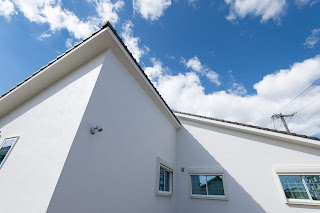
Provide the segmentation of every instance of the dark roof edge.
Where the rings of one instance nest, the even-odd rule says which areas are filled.
[[[164,104],[168,109],[171,113],[175,120],[181,125],[180,121],[178,119],[155,87],[147,76],[142,68],[133,56],[132,54],[124,43],[120,36],[118,34],[109,21],[107,21],[102,24],[101,28],[93,33],[89,36],[73,46],[73,47],[67,50],[62,54],[60,55],[55,59],[51,61],[46,65],[40,68],[41,69],[35,72],[30,76],[25,79],[14,87],[0,96],[0,100],[4,98],[6,96],[28,81],[35,76],[39,75],[39,74],[49,66],[55,63],[61,58],[70,52],[74,49],[78,47],[83,43],[104,29],[108,27],[109,27],[114,34],[120,42],[131,58],[139,69],[156,92]]]
[[[174,113],[176,113],[201,118],[217,121],[225,123],[248,127],[271,132],[278,133],[285,135],[288,135],[302,138],[309,139],[317,141],[320,141],[320,138],[305,135],[293,133],[288,133],[284,131],[280,131],[259,126],[252,125],[241,123],[229,121],[226,120],[209,117],[204,116],[200,115],[183,112],[178,111],[174,111]]]

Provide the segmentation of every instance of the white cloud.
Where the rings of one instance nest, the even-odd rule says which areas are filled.
[[[244,18],[249,15],[256,16],[261,16],[261,22],[264,22],[270,20],[268,19],[279,20],[282,15],[284,14],[286,7],[286,0],[225,0],[226,3],[230,5],[229,15],[227,16],[227,20],[233,21],[239,18]]]
[[[191,58],[187,61],[186,59],[182,57],[180,62],[184,64],[186,67],[187,68],[206,76],[210,81],[214,83],[218,86],[222,84],[221,83],[219,80],[219,75],[215,72],[209,68],[205,65],[202,65],[200,61],[197,56],[193,56],[195,57]]]
[[[309,48],[313,48],[320,40],[320,29],[313,29],[311,35],[308,36],[304,44],[305,46]]]
[[[165,10],[171,5],[171,0],[133,0],[133,5],[134,11],[140,13],[142,16],[144,18],[152,21],[157,20],[163,15]]]
[[[65,44],[68,49],[72,47],[73,45],[73,39],[71,38],[69,38],[67,39]]]
[[[301,6],[303,6],[309,3],[311,0],[295,0],[296,5]]]
[[[46,20],[46,21],[50,26],[50,30],[53,32],[64,29],[68,30],[68,31],[74,38],[78,39],[82,39],[89,36],[93,31],[97,30],[97,26],[93,25],[90,21],[88,22],[81,20],[72,12],[68,10],[64,9],[62,9],[60,5],[49,5],[47,6],[41,10],[41,13]]]
[[[240,96],[248,94],[247,93],[247,91],[243,85],[238,83],[233,83],[232,86],[233,87],[228,89],[228,93],[229,93]]]
[[[119,18],[117,12],[121,9],[122,9],[124,5],[124,1],[120,0],[119,0],[114,3],[111,2],[111,0],[87,0],[90,2],[95,2],[96,6],[96,10],[101,22],[107,21],[107,20],[114,24],[118,22],[119,20]]]
[[[98,29],[100,24],[105,20],[108,20],[113,23],[117,23],[119,20],[117,13],[124,5],[123,0],[119,0],[112,2],[109,0],[88,0],[88,2],[93,2],[97,12],[97,16],[93,17],[87,17],[87,19],[81,19],[71,11],[62,7],[61,0],[12,0],[17,9],[31,22],[42,24],[48,24],[51,35],[56,32],[64,29],[68,31],[71,36],[78,40],[89,36],[90,34]],[[49,33],[45,33],[36,39],[41,40],[45,38],[49,35]],[[8,3],[8,0],[3,1]]]
[[[289,69],[283,69],[273,74],[270,74],[264,77],[263,80],[257,83],[253,86],[256,91],[258,96],[267,99],[273,100],[280,101],[284,99],[289,99],[293,98],[309,85],[311,84],[311,82],[320,77],[320,55],[314,58],[306,60],[301,63],[296,63]]]
[[[77,39],[82,39],[88,36],[97,29],[97,26],[93,23],[89,21],[84,21],[79,19],[73,12],[68,10],[61,7],[61,2],[56,0],[13,0],[15,4],[18,8],[24,15],[29,21],[37,23],[44,24],[44,23],[48,24],[51,32],[54,33],[60,30],[65,29],[69,32],[71,36],[75,37]]]
[[[215,72],[211,70],[210,70],[205,73],[205,74],[208,79],[212,82],[219,86],[220,84],[221,86],[221,82],[219,80],[219,75]]]
[[[263,126],[273,128],[270,117],[288,103],[311,84],[320,76],[319,72],[320,68],[320,55],[315,57],[293,65],[288,69],[281,70],[275,73],[267,75],[259,82],[253,86],[257,93],[253,95],[246,95],[246,89],[240,84],[234,83],[231,88],[226,91],[215,91],[211,93],[205,93],[205,89],[201,83],[199,76],[200,72],[188,72],[183,74],[173,75],[164,70],[167,70],[159,60],[155,60],[154,66],[150,70],[147,66],[148,73],[153,75],[152,79],[160,93],[172,109],[182,111],[240,122]],[[289,124],[289,129],[295,132],[311,135],[320,134],[320,115],[319,111],[320,105],[320,99],[297,114]],[[306,95],[290,107],[286,108],[282,113],[291,113],[296,111],[314,100],[320,96],[320,85],[318,85]],[[277,126],[283,130],[279,120]]]
[[[10,17],[13,15],[17,14],[16,10],[15,9],[14,5],[11,1],[7,0],[0,0],[0,16],[4,16],[7,20],[10,20]]]
[[[41,35],[37,37],[38,38],[36,39],[41,41],[52,36],[52,34],[50,33],[42,33]]]
[[[302,7],[309,4],[311,6],[312,6],[317,3],[320,2],[320,0],[295,0],[295,4],[299,7]]]
[[[165,57],[171,60],[175,60],[175,56],[172,56],[166,53]]]
[[[187,62],[186,59],[182,57],[181,59],[181,63],[186,64],[184,65],[188,68],[190,68],[195,71],[200,73],[204,70],[202,70],[202,66],[201,63],[197,57],[197,56],[192,57],[194,58],[190,58]]]
[[[190,6],[194,8],[198,7],[197,6],[197,4],[198,0],[188,0],[189,7]]]
[[[130,51],[133,55],[135,59],[139,62],[141,57],[151,50],[148,47],[144,46],[144,48],[140,48],[139,46],[140,38],[138,37],[134,37],[133,34],[133,30],[132,28],[134,27],[133,23],[129,20],[130,21],[126,21],[122,26],[122,31],[121,35],[123,38],[125,43]]]
[[[168,73],[169,69],[167,67],[163,67],[163,63],[159,60],[155,58],[151,58],[151,61],[153,65],[152,67],[146,67],[144,71],[145,71],[146,74],[153,83],[156,84],[156,82],[159,78],[160,77],[165,74]]]

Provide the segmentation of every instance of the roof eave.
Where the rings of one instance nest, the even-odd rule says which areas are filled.
[[[247,133],[262,136],[280,140],[292,143],[298,144],[315,148],[320,148],[320,144],[318,140],[305,138],[303,137],[285,134],[279,132],[260,129],[239,124],[234,124],[231,122],[222,121],[218,121],[218,119],[214,119],[202,116],[199,116],[191,114],[179,112],[175,112],[175,114],[179,119],[183,120],[183,119],[208,125],[225,128],[233,130]]]

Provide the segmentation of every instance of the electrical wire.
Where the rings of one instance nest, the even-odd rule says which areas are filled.
[[[280,109],[278,113],[280,112],[287,107],[296,100],[304,93],[305,93],[301,98],[303,97],[308,93],[314,89],[315,88],[313,88],[306,93],[305,92],[311,87],[319,80],[320,80],[320,77],[316,80],[308,87],[296,97],[281,109]]]
[[[306,106],[303,107],[294,113],[296,114],[310,105],[320,99],[320,96],[314,100],[306,105]]]

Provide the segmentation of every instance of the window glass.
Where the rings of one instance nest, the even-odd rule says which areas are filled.
[[[17,139],[18,138],[13,138],[9,139],[6,139],[3,144],[0,150],[0,165],[1,165],[6,156],[10,150],[12,146],[13,146]]]
[[[159,186],[159,191],[164,191],[164,180],[165,180],[164,176],[164,172],[165,172],[163,168],[160,167],[160,171]]]
[[[208,191],[208,195],[224,195],[224,191],[223,184],[222,176],[207,176],[207,183]]]
[[[315,200],[319,201],[320,199],[320,176],[310,175],[305,175],[307,176],[302,176],[306,184],[310,194],[313,200]]]
[[[199,195],[218,196],[225,196],[223,184],[223,176],[221,175],[191,175],[191,187],[192,192],[190,192],[194,195]]]
[[[299,176],[280,176],[280,180],[284,191],[287,198],[290,199],[309,199],[307,192],[305,188],[301,177]]]
[[[166,171],[165,172],[165,191],[169,192],[170,190],[170,172]]]
[[[207,195],[206,182],[206,176],[200,175],[191,175],[192,189],[192,194],[199,195]]]
[[[159,176],[160,174],[159,181],[159,191],[166,192],[170,192],[171,190],[171,186],[172,172],[169,171],[162,167],[160,167],[160,172]]]

